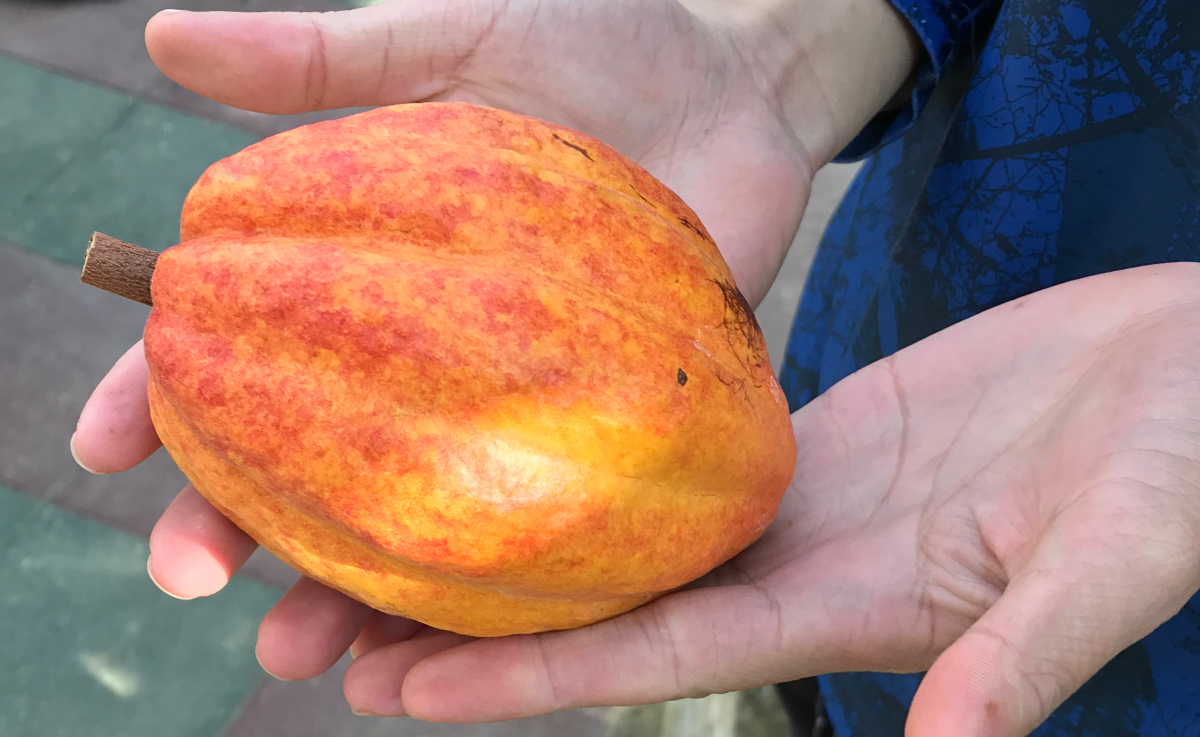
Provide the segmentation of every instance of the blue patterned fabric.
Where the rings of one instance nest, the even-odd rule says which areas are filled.
[[[895,0],[932,54],[907,108],[873,122],[843,155],[870,154],[830,225],[819,250],[790,337],[781,380],[794,410],[854,371],[965,318],[1012,299],[1071,279],[1153,263],[1200,260],[1200,0],[1008,0],[998,3]],[[1176,617],[1115,659],[1034,733],[1046,737],[1161,735],[1200,737],[1200,595]],[[838,737],[899,737],[920,676],[845,674],[820,679]]]

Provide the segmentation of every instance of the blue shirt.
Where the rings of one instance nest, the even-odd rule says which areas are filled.
[[[1017,297],[1076,278],[1153,263],[1200,260],[1200,0],[892,0],[912,23],[930,55],[908,106],[874,121],[842,155],[867,158],[821,243],[790,337],[781,380],[794,410],[856,370],[963,319]],[[1182,612],[1111,662],[1034,733],[1039,736],[1200,735],[1200,595]],[[920,677],[862,673],[827,676],[820,680],[829,715],[839,737],[899,737]]]

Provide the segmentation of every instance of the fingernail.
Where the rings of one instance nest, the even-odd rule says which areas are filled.
[[[260,668],[274,679],[285,682],[289,682],[295,679],[284,678],[273,673],[263,664],[259,656],[256,647],[255,649],[255,656]]]
[[[378,717],[379,715],[366,711],[364,711],[351,707],[352,714],[359,716],[363,716]]]
[[[75,446],[76,435],[74,432],[70,439],[69,445],[71,454],[74,461],[84,470],[94,475],[102,475],[101,473],[87,466],[78,456]]]
[[[153,575],[151,568],[151,562],[148,557],[147,564],[147,573],[150,579],[161,591],[169,596],[178,600],[188,601],[195,597],[181,597],[169,591],[162,586]]]
[[[187,12],[183,10],[170,8],[161,10],[156,14],[160,15],[177,14]]]

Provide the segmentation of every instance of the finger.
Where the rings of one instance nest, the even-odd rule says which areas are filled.
[[[476,641],[436,654],[412,666],[403,679],[403,703],[407,714],[429,721],[470,722],[521,718],[580,706],[642,704],[781,681],[805,666],[798,653],[784,654],[792,638],[780,616],[782,610],[773,598],[750,586],[727,587],[681,592],[617,618],[575,630]],[[395,666],[373,653],[354,662],[355,677],[398,680]],[[370,711],[395,707],[394,693],[391,700],[355,702]],[[793,621],[800,631],[807,629],[812,620],[798,610]],[[813,631],[814,643],[821,633]]]
[[[214,594],[221,590],[255,550],[258,544],[202,497],[193,486],[188,485],[177,496],[157,522],[150,536],[148,570],[153,581],[165,592],[177,598],[190,599]]]
[[[260,625],[256,653],[263,669],[280,680],[295,680],[315,677],[332,667],[347,650],[369,618],[371,610],[365,605],[312,579],[301,578],[267,614]]]
[[[906,733],[913,736],[1018,737],[1029,734],[1106,663],[1171,616],[1187,600],[1187,593],[1173,598],[1160,578],[1147,588],[1137,582],[1113,580],[1113,556],[1089,555],[1085,547],[1063,556],[1038,555],[1030,569],[1013,580],[995,605],[937,659],[923,680],[912,703]]]
[[[472,722],[523,718],[576,707],[644,704],[731,691],[836,671],[891,670],[922,655],[929,636],[911,612],[912,568],[910,532],[902,530],[879,535],[864,533],[847,542],[823,546],[753,582],[678,591],[618,617],[579,629],[476,641],[436,654],[414,665],[403,681],[403,701],[407,714],[427,721]],[[373,655],[360,658],[355,664],[363,674],[374,664]]]
[[[152,19],[145,30],[149,55],[164,73],[178,83],[206,97],[241,108],[279,114],[353,106],[382,105],[421,100],[443,91],[478,39],[483,36],[491,17],[485,3],[411,1],[338,12],[320,13],[259,13],[163,11]]]
[[[474,640],[468,636],[430,630],[431,634],[388,645],[374,650],[355,660],[347,671],[344,681],[344,693],[347,701],[356,713],[380,716],[407,716],[401,692],[407,674],[413,665],[429,657]]]
[[[352,657],[357,658],[371,651],[384,646],[407,640],[415,636],[422,630],[427,628],[419,622],[402,617],[394,616],[374,611],[350,647]]]
[[[161,444],[151,421],[147,393],[148,372],[141,341],[137,341],[117,362],[96,388],[82,410],[70,443],[72,454],[81,466],[93,473],[107,474],[128,470],[150,456]]]

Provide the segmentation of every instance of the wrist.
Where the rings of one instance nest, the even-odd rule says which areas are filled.
[[[740,7],[732,26],[734,40],[756,77],[756,82],[814,171],[830,161],[880,112],[903,103],[919,60],[926,53],[908,21],[886,0],[765,0]]]

